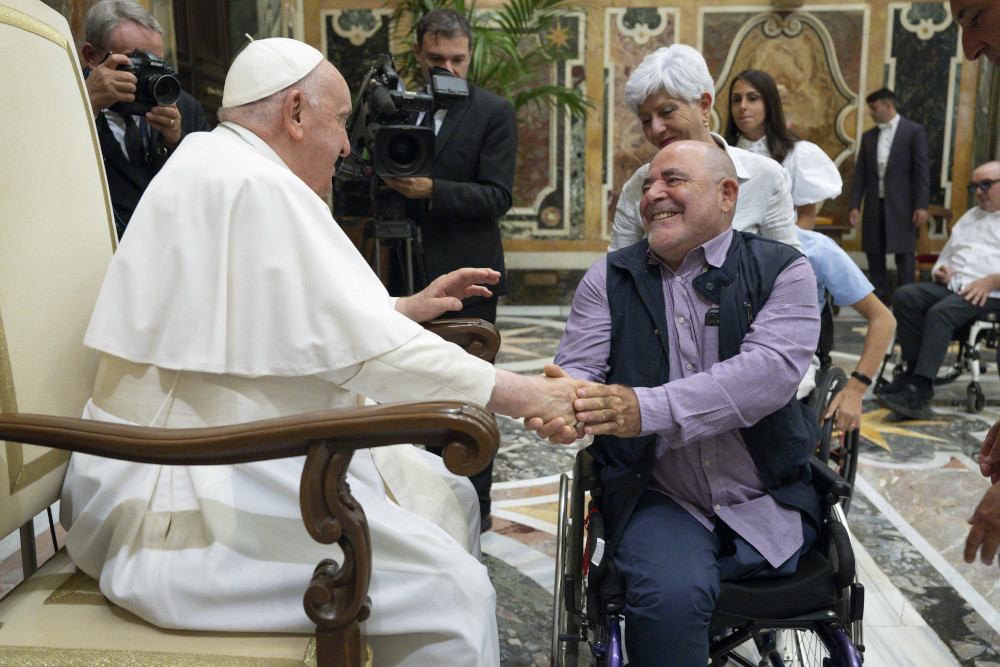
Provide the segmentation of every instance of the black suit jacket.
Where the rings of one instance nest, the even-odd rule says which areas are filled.
[[[160,132],[150,128],[150,144],[149,159],[143,167],[138,169],[131,165],[120,145],[113,135],[104,114],[99,112],[96,121],[98,134],[119,237],[121,237],[144,190],[170,156]],[[182,91],[176,105],[181,115],[181,138],[192,132],[210,130],[209,126],[200,103],[188,93]]]
[[[926,133],[922,126],[901,116],[890,150],[884,178],[885,191],[886,237],[885,253],[914,252],[918,230],[912,223],[913,210],[927,209],[929,202],[929,169]],[[866,252],[878,252],[879,218],[877,151],[879,128],[875,127],[863,133],[850,195],[850,208],[858,208],[864,198],[862,221],[862,250]]]
[[[435,140],[435,157],[431,177],[433,181],[433,199],[407,200],[408,213],[420,226],[428,280],[462,267],[489,267],[501,272],[500,283],[490,288],[495,295],[506,294],[506,279],[499,220],[511,207],[517,143],[517,122],[512,104],[503,98],[470,84],[470,96],[449,107]],[[397,274],[390,279],[390,290],[395,294],[403,294]],[[466,304],[482,301],[481,297],[473,297]]]

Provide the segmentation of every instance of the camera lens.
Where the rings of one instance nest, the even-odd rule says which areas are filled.
[[[165,74],[150,76],[148,86],[151,96],[159,106],[168,106],[174,104],[180,96],[181,87],[178,79],[174,75]]]
[[[388,148],[388,156],[392,163],[403,169],[413,164],[414,160],[422,156],[421,145],[412,137],[404,134],[400,134],[393,139]]]

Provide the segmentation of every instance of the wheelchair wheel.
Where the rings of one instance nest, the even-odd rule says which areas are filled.
[[[966,359],[966,351],[967,345],[962,341],[953,341],[949,346],[941,367],[937,375],[934,380],[934,385],[943,385],[952,382],[968,369],[968,363]]]
[[[978,413],[982,411],[985,406],[985,397],[981,385],[977,382],[972,382],[968,385],[967,392],[967,398],[966,403],[967,411],[971,413]]]
[[[807,406],[811,409],[816,416],[817,420],[821,420],[831,400],[847,383],[847,373],[841,368],[832,365],[817,379],[817,385],[808,398]]]
[[[558,513],[559,520],[556,549],[556,575],[554,585],[552,639],[552,664],[558,667],[578,667],[580,641],[574,638],[580,635],[579,617],[567,609],[567,597],[571,596],[579,603],[582,598],[582,578],[578,575],[567,579],[565,575],[574,573],[574,567],[569,565],[574,557],[579,561],[580,547],[573,544],[574,540],[581,537],[573,530],[571,489],[568,475],[564,474],[560,478]]]
[[[772,654],[771,661],[773,667],[861,667],[861,657],[847,633],[841,630],[834,630],[828,639],[832,647],[832,652],[816,631],[786,630],[780,632],[778,650],[780,661]]]

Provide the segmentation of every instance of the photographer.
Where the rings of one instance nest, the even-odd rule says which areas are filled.
[[[127,0],[101,0],[88,11],[85,20],[85,43],[81,49],[88,94],[94,114],[113,206],[117,233],[121,237],[144,190],[186,134],[210,129],[201,106],[194,97],[182,91],[176,103],[166,106],[153,105],[144,115],[121,114],[117,105],[136,101],[138,79],[134,73],[121,68],[134,66],[129,57],[136,49],[142,49],[162,61],[164,50],[161,27],[155,18],[139,5]]]

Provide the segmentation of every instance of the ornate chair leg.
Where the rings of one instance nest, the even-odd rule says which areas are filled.
[[[353,451],[334,452],[331,446],[321,442],[310,448],[304,467],[300,495],[302,514],[307,530],[314,539],[325,544],[337,543],[344,553],[344,562],[341,567],[327,558],[318,565],[304,599],[305,610],[310,619],[317,624],[317,665],[324,666],[361,667],[365,652],[359,624],[370,616],[371,601],[367,594],[372,566],[370,538],[365,515],[360,505],[351,495],[346,479],[347,468],[353,456]]]

